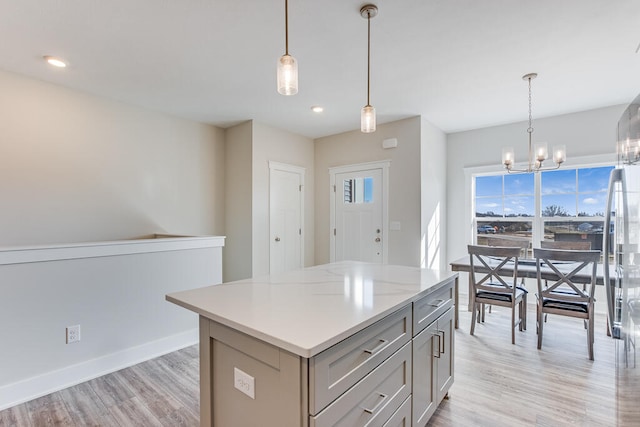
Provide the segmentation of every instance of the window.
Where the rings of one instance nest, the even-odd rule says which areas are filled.
[[[609,175],[613,167],[595,167],[557,171],[549,171],[541,173],[541,212],[544,240],[571,242],[580,242],[595,250],[602,250],[603,228]]]
[[[477,244],[491,244],[491,240],[500,237],[516,239],[527,238],[535,247],[539,246],[539,240],[590,242],[592,249],[602,249],[602,237],[608,180],[613,166],[603,166],[545,171],[535,174],[507,174],[475,175],[474,181],[475,224],[477,228]]]
[[[477,176],[475,180],[476,193],[475,198],[475,211],[477,230],[477,244],[491,244],[494,235],[498,234],[516,239],[526,238],[531,241],[532,220],[534,216],[534,180],[533,174],[521,174],[517,175],[493,175]]]
[[[363,178],[357,178],[345,180],[343,181],[344,189],[344,204],[361,203],[372,203],[373,199],[373,177],[365,177]]]

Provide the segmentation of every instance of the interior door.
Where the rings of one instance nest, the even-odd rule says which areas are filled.
[[[371,169],[352,172],[338,173],[335,176],[335,261],[350,260],[383,263],[383,212],[382,169]]]
[[[299,172],[276,169],[271,169],[270,174],[270,273],[277,273],[303,267],[302,236],[302,181],[303,177]]]

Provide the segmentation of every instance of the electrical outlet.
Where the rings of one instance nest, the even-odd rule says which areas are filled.
[[[68,326],[66,329],[66,343],[68,344],[81,341],[80,340],[80,325],[76,325],[72,326]]]
[[[251,398],[255,400],[255,381],[253,377],[239,369],[234,366],[234,387]]]

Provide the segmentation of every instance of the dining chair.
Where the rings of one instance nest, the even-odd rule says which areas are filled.
[[[528,252],[530,245],[530,240],[525,238],[509,237],[493,237],[493,236],[487,239],[487,246],[517,247],[521,249],[521,255],[523,258],[527,258]],[[522,277],[518,286],[524,291],[526,292],[525,278]],[[526,316],[523,325],[523,326],[526,331]],[[484,307],[482,307],[482,312],[483,320],[484,322]],[[492,305],[489,305],[489,314],[492,310]],[[525,301],[526,299],[526,294],[525,296]],[[526,305],[526,300],[525,302],[525,307]]]
[[[538,349],[542,348],[543,330],[544,322],[543,317],[547,314],[555,314],[584,319],[587,325],[587,339],[589,359],[593,361],[594,323],[594,297],[596,281],[597,264],[600,258],[600,251],[583,251],[534,248],[534,256],[536,263],[536,271],[538,292],[537,297],[537,317]],[[589,277],[587,289],[583,290],[576,282],[576,275],[582,275],[581,283],[584,283],[584,276]],[[543,286],[544,277],[549,281],[548,286]]]
[[[474,335],[476,319],[484,304],[511,307],[511,326],[512,344],[515,344],[515,327],[518,326],[520,331],[526,330],[526,291],[517,286],[517,267],[521,249],[517,247],[499,247],[472,245],[468,245],[468,251],[470,258],[470,271],[469,275],[472,292],[471,296],[472,318],[470,334]],[[514,263],[510,279],[506,280],[501,270],[508,263]],[[483,317],[477,321],[485,321]],[[516,319],[516,306],[518,315]]]

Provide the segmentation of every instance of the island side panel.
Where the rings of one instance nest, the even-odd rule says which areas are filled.
[[[307,426],[308,414],[305,407],[307,364],[305,359],[274,346],[220,324],[209,319],[209,333],[203,346],[208,348],[209,372],[201,386],[201,426],[256,425],[270,427]],[[237,384],[244,392],[238,389]]]
[[[203,316],[199,316],[199,351],[200,385],[200,423],[201,427],[208,427],[212,426],[211,409],[211,405],[207,403],[211,401],[211,383],[212,379],[211,374],[211,355],[210,320]]]

